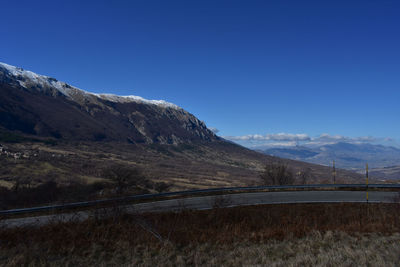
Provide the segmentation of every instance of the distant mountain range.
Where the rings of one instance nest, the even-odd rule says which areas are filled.
[[[393,147],[389,147],[380,145],[366,144],[354,144],[343,142],[338,143],[318,146],[314,147],[298,146],[279,148],[257,148],[255,149],[266,154],[284,158],[293,159],[313,163],[324,165],[332,165],[334,159],[338,168],[342,168],[356,170],[364,169],[367,162],[371,168],[381,168],[400,165],[400,149]]]

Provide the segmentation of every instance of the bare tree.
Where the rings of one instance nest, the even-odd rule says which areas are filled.
[[[311,181],[310,180],[312,176],[311,177],[311,172],[310,168],[307,168],[307,169],[300,171],[296,174],[296,180],[297,180],[299,184],[306,184]]]
[[[133,187],[137,188],[141,185],[146,184],[147,180],[140,170],[135,167],[126,166],[122,165],[114,165],[104,170],[103,177],[109,179],[115,183],[116,187],[116,193],[121,194],[125,192],[128,188]]]
[[[285,164],[281,163],[267,162],[263,171],[260,176],[263,181],[264,185],[286,185],[293,184],[295,180],[295,178],[293,174],[288,168]]]

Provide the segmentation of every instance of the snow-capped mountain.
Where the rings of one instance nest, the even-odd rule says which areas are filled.
[[[71,86],[64,82],[59,81],[53,78],[44,75],[40,75],[30,71],[4,63],[0,63],[0,70],[2,69],[10,75],[14,77],[19,84],[20,85],[25,88],[29,88],[35,86],[39,89],[54,88],[67,97],[73,99],[78,95],[82,96],[86,98],[91,98],[96,97],[114,102],[119,102],[124,103],[133,102],[157,105],[163,107],[168,107],[177,109],[181,109],[177,105],[167,102],[163,100],[148,100],[141,97],[132,95],[128,96],[120,96],[112,94],[99,94],[91,93],[75,87]]]
[[[148,100],[138,96],[120,96],[109,94],[96,94],[85,91],[53,78],[42,75],[0,62],[0,128],[10,131],[16,131],[26,134],[76,140],[100,140],[127,141],[135,143],[168,143],[173,144],[191,141],[211,141],[219,139],[204,123],[191,114],[174,104],[161,100]]]

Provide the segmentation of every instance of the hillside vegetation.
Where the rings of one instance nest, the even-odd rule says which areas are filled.
[[[14,204],[23,206],[44,203],[74,201],[110,197],[118,193],[131,194],[196,189],[224,187],[261,185],[266,183],[260,177],[267,163],[277,162],[286,166],[297,178],[305,174],[307,179],[296,179],[294,183],[331,183],[331,168],[294,161],[280,159],[258,153],[228,142],[205,142],[176,145],[144,144],[140,145],[124,143],[102,142],[58,142],[52,145],[47,142],[24,142],[4,143],[0,155],[0,190],[10,190],[15,193],[11,198],[15,200]],[[116,180],[107,175],[109,169],[117,167],[124,169],[139,170],[147,182],[136,185],[129,186],[121,192],[116,185]],[[338,170],[337,181],[345,183],[358,183],[363,182],[362,175],[346,171]],[[55,194],[43,194],[41,190],[33,189],[46,184],[51,186],[44,189]],[[19,192],[32,191],[30,199],[25,199]],[[9,195],[2,194],[0,200]]]

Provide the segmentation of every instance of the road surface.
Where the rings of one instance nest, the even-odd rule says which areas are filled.
[[[123,211],[130,213],[158,212],[175,211],[186,209],[200,210],[211,209],[217,207],[233,207],[250,205],[273,204],[296,203],[317,203],[366,202],[366,191],[292,191],[290,192],[267,192],[243,193],[214,196],[194,197],[159,201],[120,206]],[[104,208],[100,210],[90,211],[81,211],[73,213],[65,213],[54,215],[50,215],[10,219],[4,219],[0,221],[0,227],[13,228],[11,227],[39,226],[58,221],[65,222],[75,220],[83,221],[93,216],[106,216],[112,212],[112,208]],[[399,193],[395,192],[370,191],[369,194],[369,203],[391,203]]]

